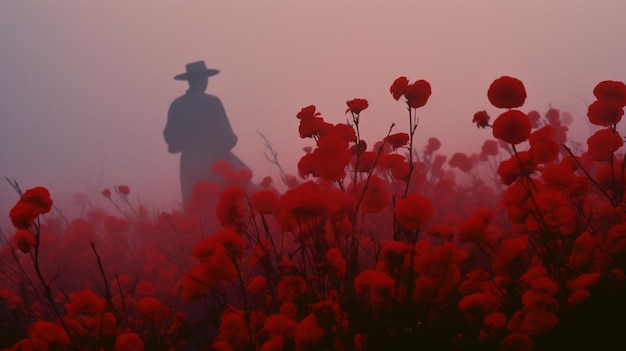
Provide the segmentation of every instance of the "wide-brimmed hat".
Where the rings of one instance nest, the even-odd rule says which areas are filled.
[[[186,72],[175,76],[174,79],[177,80],[189,80],[190,77],[208,77],[212,76],[217,75],[220,71],[216,69],[208,69],[206,66],[204,61],[196,61],[198,62],[193,62],[186,65]]]

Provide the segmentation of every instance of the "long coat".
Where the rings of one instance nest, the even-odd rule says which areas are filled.
[[[190,199],[193,186],[198,182],[205,181],[221,182],[221,178],[211,172],[211,166],[215,161],[224,160],[229,161],[235,170],[246,166],[230,151],[236,144],[237,138],[232,129],[223,106],[219,98],[200,91],[195,91],[190,89],[183,95],[174,100],[169,108],[167,122],[164,132],[164,137],[170,153],[181,153],[180,162],[180,175],[182,196],[185,203]]]

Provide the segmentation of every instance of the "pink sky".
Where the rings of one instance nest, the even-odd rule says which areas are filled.
[[[0,1],[0,176],[17,180],[24,189],[40,185],[49,187],[61,210],[72,211],[71,198],[76,193],[86,193],[95,203],[101,202],[100,190],[118,184],[128,184],[134,195],[155,210],[175,208],[180,197],[178,182],[178,155],[168,155],[162,136],[168,106],[173,99],[184,92],[186,84],[172,80],[190,61],[205,60],[209,66],[220,69],[222,74],[210,79],[208,92],[221,97],[239,140],[235,152],[255,170],[255,179],[279,174],[263,157],[263,143],[257,132],[265,133],[277,150],[284,167],[293,174],[303,146],[314,144],[298,137],[296,113],[303,107],[314,103],[329,123],[345,122],[345,101],[356,97],[368,99],[371,107],[362,114],[362,132],[370,144],[381,138],[394,121],[398,132],[407,130],[407,115],[403,104],[392,99],[387,89],[397,76],[429,80],[434,91],[426,107],[421,110],[417,144],[420,149],[430,135],[440,138],[446,152],[476,152],[491,131],[476,129],[470,122],[474,112],[485,109],[495,118],[499,111],[489,105],[485,91],[495,78],[508,74],[524,81],[529,96],[523,109],[545,112],[551,105],[576,116],[576,128],[586,133],[585,115],[596,82],[607,79],[626,81],[626,48],[621,28],[626,7],[625,1],[283,1],[38,1]],[[0,186],[0,211],[5,214],[18,197],[6,182]]]

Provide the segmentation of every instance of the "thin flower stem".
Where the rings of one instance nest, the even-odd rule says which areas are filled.
[[[356,134],[356,141],[355,148],[356,158],[354,167],[352,184],[356,184],[358,179],[357,177],[358,175],[358,168],[360,163],[361,153],[360,147],[361,143],[360,134],[359,123],[358,114],[355,119],[354,112],[353,115],[353,121]],[[357,191],[355,186],[355,196]]]
[[[562,144],[562,145],[580,169],[584,172],[587,177],[609,201],[614,208],[618,205],[617,204],[614,200],[597,182],[582,165],[572,152],[569,147],[568,147],[564,144]]]
[[[131,221],[131,218],[115,203],[111,197],[107,197],[109,200],[118,211],[121,214],[129,221]]]
[[[385,144],[386,143],[385,138],[382,143],[378,150],[376,158],[370,170],[368,171],[365,183],[362,191],[355,207],[354,214],[358,213],[359,208],[362,202],[368,187],[371,177],[371,176],[376,168],[376,166],[381,155]],[[388,131],[386,136],[389,136],[395,124],[392,123]],[[355,221],[352,222],[355,223]]]
[[[66,324],[65,323],[52,295],[52,290],[50,284],[46,282],[46,281],[41,270],[39,258],[39,251],[41,243],[41,225],[40,227],[39,217],[37,217],[36,221],[32,224],[34,228],[35,241],[34,250],[34,254],[32,251],[30,254],[31,259],[33,263],[36,274],[44,289],[44,294],[49,302],[52,309],[55,315],[58,319],[62,327],[67,334],[72,346],[76,347],[75,341]]]
[[[19,185],[16,180],[10,180],[9,178],[5,177],[5,179],[18,194],[20,196],[24,195],[23,194],[22,190],[20,189]]]
[[[128,312],[126,307],[125,296],[120,279],[118,274],[116,272],[116,281],[118,285],[118,288],[120,292],[121,301],[124,315],[124,321],[127,323],[124,325],[128,326],[130,324]]]
[[[413,163],[413,155],[414,135],[418,125],[419,121],[416,115],[416,109],[412,109],[407,103],[407,109],[409,113],[409,148],[408,158],[409,170],[406,180],[406,184],[403,196],[404,199],[408,194],[410,184],[411,176],[414,170],[415,166]]]
[[[269,141],[265,135],[260,132],[256,132],[263,138],[265,145],[266,149],[270,151],[270,156],[268,156],[264,151],[264,155],[269,162],[273,164],[278,168],[282,181],[286,184],[287,182],[287,176],[280,163],[278,160],[278,154],[274,149]]]
[[[127,196],[123,195],[125,196],[122,196],[123,200],[135,215],[138,219],[139,218],[139,214],[132,204],[129,203]]]
[[[250,321],[249,310],[249,304],[247,298],[245,286],[239,265],[237,263],[235,258],[229,256],[231,261],[237,272],[238,279],[240,287],[242,294],[242,300],[244,312],[244,318],[251,343],[255,346],[256,342],[252,329]]]
[[[101,259],[96,249],[95,243],[92,241],[90,241],[90,245],[97,259],[98,267],[104,283],[105,289],[105,299],[107,302],[108,307],[110,310],[114,310],[114,307],[112,299],[112,295],[109,286],[107,278],[103,267]]]

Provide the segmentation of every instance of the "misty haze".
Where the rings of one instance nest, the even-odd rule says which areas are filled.
[[[502,350],[597,349],[622,343],[626,259],[624,130],[622,118],[626,104],[626,51],[619,29],[626,6],[623,1],[438,1],[254,2],[150,2],[98,3],[61,0],[53,2],[0,1],[0,214],[0,350],[370,350],[385,349]]]

